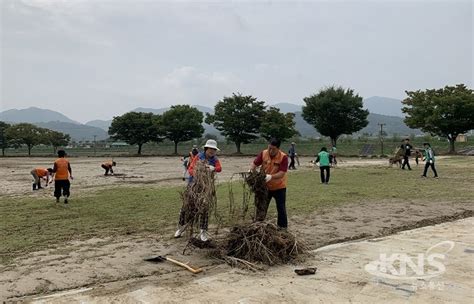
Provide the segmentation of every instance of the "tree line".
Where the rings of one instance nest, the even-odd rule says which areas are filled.
[[[138,145],[138,154],[140,154],[142,145],[148,142],[162,142],[165,138],[174,142],[176,155],[178,143],[201,137],[204,131],[202,125],[203,121],[215,127],[227,140],[235,143],[237,153],[241,153],[241,145],[249,143],[261,136],[266,139],[276,137],[284,141],[300,134],[295,128],[294,113],[281,113],[278,108],[265,106],[265,103],[252,96],[233,93],[230,97],[225,97],[215,105],[213,114],[206,113],[206,117],[198,110],[188,105],[176,105],[161,115],[149,113],[130,112],[114,118],[108,133],[112,138],[124,141],[131,145]],[[363,109],[363,99],[352,90],[334,86],[321,90],[318,94],[310,96],[304,99],[307,106],[303,106],[303,118],[317,129],[322,135],[330,137],[334,145],[341,134],[351,134],[360,130],[368,124],[368,111]]]
[[[281,113],[278,108],[272,107],[252,96],[233,93],[232,96],[224,97],[214,106],[214,113],[203,113],[189,105],[175,105],[162,114],[131,112],[113,118],[108,134],[115,140],[121,140],[129,144],[138,146],[137,154],[141,154],[143,144],[150,142],[158,143],[168,139],[174,143],[174,153],[177,154],[177,147],[179,143],[202,137],[204,131],[203,122],[213,125],[227,140],[235,143],[237,153],[241,153],[241,145],[249,143],[260,137],[267,138],[276,137],[284,141],[300,134],[295,128],[294,113]],[[402,101],[403,106],[402,111],[406,114],[405,123],[412,128],[418,128],[427,133],[447,138],[450,144],[450,152],[455,152],[454,145],[457,135],[474,129],[474,91],[463,84],[441,88],[413,91],[406,91],[407,98]],[[369,112],[363,108],[363,98],[350,89],[345,89],[338,86],[331,86],[322,89],[317,93],[303,99],[302,114],[303,119],[315,128],[321,135],[329,137],[334,147],[341,135],[355,133],[368,125],[367,117]],[[0,121],[2,153],[6,147],[14,147],[22,144],[27,145],[29,154],[33,146],[39,144],[49,144],[55,148],[67,144],[70,139],[68,135],[26,124],[9,125]]]
[[[26,145],[28,149],[28,155],[31,155],[31,150],[34,146],[42,144],[52,146],[55,154],[58,147],[66,146],[70,141],[70,135],[48,129],[38,127],[32,124],[26,123],[12,124],[12,125],[2,121],[0,121],[0,144],[2,151],[2,156],[5,156],[5,150],[8,148],[17,148],[23,145]]]

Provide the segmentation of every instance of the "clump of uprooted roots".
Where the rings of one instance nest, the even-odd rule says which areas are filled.
[[[192,183],[188,185],[184,192],[181,195],[183,203],[182,207],[185,215],[185,224],[190,226],[188,230],[191,236],[193,233],[194,227],[197,227],[201,218],[205,217],[214,212],[215,217],[218,219],[216,207],[217,203],[215,185],[214,181],[215,177],[214,172],[211,172],[207,167],[204,162],[198,161],[194,168],[194,174]]]
[[[252,171],[245,176],[245,181],[249,187],[251,192],[254,194],[254,199],[255,207],[258,209],[265,206],[266,204],[268,188],[267,187],[265,177],[266,179],[266,175],[264,171]]]
[[[253,203],[254,211],[253,220],[257,219],[255,213],[257,209],[262,208],[266,205],[267,194],[268,190],[265,179],[265,173],[262,171],[252,171],[250,172],[244,172],[233,174],[229,182],[229,219],[231,224],[235,224],[245,220],[250,207],[251,207],[250,199],[252,194],[254,195],[254,205]],[[242,199],[241,203],[236,203],[233,191],[233,186],[234,178],[237,174],[241,179],[242,191]]]
[[[209,248],[211,256],[225,261],[233,266],[242,266],[252,270],[257,270],[260,268],[259,263],[271,266],[273,265],[287,263],[297,259],[299,255],[307,251],[307,247],[292,234],[285,229],[279,229],[276,225],[266,222],[256,221],[256,216],[252,218],[253,223],[249,223],[245,216],[250,206],[250,198],[252,193],[254,196],[254,211],[264,208],[266,211],[268,189],[265,180],[265,172],[261,171],[255,171],[247,173],[239,173],[243,189],[242,204],[236,204],[232,187],[232,183],[229,184],[229,199],[230,203],[229,218],[230,226],[228,234],[210,241],[203,242],[196,239],[191,239],[185,249],[190,248]],[[200,199],[193,196],[190,201]],[[183,198],[186,199],[186,192]]]
[[[248,267],[248,262],[252,263],[259,262],[268,265],[275,265],[289,262],[296,259],[298,255],[306,251],[306,246],[297,240],[294,235],[283,229],[279,229],[276,225],[264,222],[255,222],[250,224],[233,226],[230,231],[224,242],[223,247],[224,253],[228,262],[240,262]]]

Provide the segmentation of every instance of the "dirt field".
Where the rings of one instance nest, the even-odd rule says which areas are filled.
[[[141,158],[134,157],[130,158],[114,158],[118,166],[114,168],[115,176],[103,176],[104,170],[100,167],[101,163],[110,160],[101,158],[69,158],[72,167],[74,180],[71,182],[72,196],[112,187],[118,187],[125,184],[128,186],[135,185],[140,187],[144,185],[155,186],[182,185],[183,167],[179,157],[147,157]],[[0,185],[0,194],[11,196],[28,196],[43,197],[52,196],[52,189],[47,189],[41,191],[31,192],[31,186],[33,179],[30,172],[33,168],[42,167],[47,168],[52,166],[55,159],[41,158],[28,158],[0,158],[0,176],[6,177]],[[248,170],[252,157],[221,157],[220,160],[224,169],[218,177],[218,181],[227,181],[234,173]],[[367,164],[385,166],[388,160],[347,159],[340,165],[349,166],[362,166]],[[300,158],[301,170],[311,170],[309,165],[310,158]]]
[[[181,179],[183,176],[183,167],[179,157],[149,157],[141,158],[134,157],[130,158],[114,158],[118,165],[114,168],[115,176],[104,176],[104,170],[99,166],[104,162],[109,160],[101,158],[73,158],[69,159],[72,167],[74,179],[71,183],[71,187],[74,195],[78,195],[101,189],[113,187],[118,187],[124,184],[141,186],[146,185],[155,186],[178,185],[183,184]],[[35,158],[7,158],[5,159],[0,159],[0,175],[9,177],[1,184],[0,189],[2,194],[16,196],[25,195],[42,196],[46,196],[50,195],[50,190],[31,192],[31,184],[32,178],[29,172],[36,167],[51,167],[55,159]],[[225,180],[229,178],[233,172],[237,172],[248,163],[250,163],[251,159],[237,158],[233,159],[232,162],[228,162],[226,158],[221,158],[225,171],[218,177]]]
[[[152,282],[168,287],[179,286],[193,279],[192,275],[169,263],[151,264],[143,261],[143,258],[152,255],[169,255],[205,268],[207,274],[231,271],[229,267],[209,258],[201,251],[195,251],[182,255],[186,241],[172,239],[171,232],[167,235],[152,235],[124,236],[117,238],[98,238],[85,241],[73,241],[52,249],[30,253],[16,258],[10,266],[0,265],[0,299],[11,301],[25,301],[25,296],[49,293],[77,288],[94,286],[98,284],[116,282],[115,294],[134,290],[136,285]],[[370,203],[347,204],[341,207],[336,207],[303,216],[290,216],[291,230],[302,238],[313,248],[349,240],[367,238],[391,234],[395,232],[457,219],[473,216],[474,205],[448,201],[441,205],[428,204],[422,201],[387,199],[376,204]],[[117,158],[116,176],[104,177],[100,164],[106,159],[88,158],[70,159],[75,179],[72,186],[73,195],[86,195],[92,191],[134,183],[138,186],[149,185],[155,187],[182,184],[182,167],[179,158],[154,158]],[[51,164],[52,160],[39,158],[0,159],[0,174],[7,177],[1,187],[2,196],[14,197],[27,196],[52,197],[51,189],[32,192],[30,170],[35,167]],[[221,182],[226,181],[233,173],[246,170],[252,158],[230,158],[222,157],[221,161],[225,170],[219,178]],[[339,166],[387,166],[387,160],[363,160],[353,159],[342,162]],[[302,158],[300,170],[313,170],[307,165],[310,158]]]

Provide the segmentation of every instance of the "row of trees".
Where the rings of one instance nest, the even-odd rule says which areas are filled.
[[[279,109],[272,107],[267,109],[263,102],[257,101],[253,96],[245,96],[234,93],[232,97],[226,97],[216,105],[214,114],[207,113],[204,120],[204,114],[197,109],[188,105],[176,105],[161,115],[152,113],[130,112],[114,118],[109,129],[109,134],[113,139],[122,140],[129,144],[138,146],[138,154],[141,154],[143,144],[150,142],[160,142],[167,138],[175,144],[174,154],[177,154],[178,143],[201,137],[204,132],[203,121],[213,125],[229,140],[236,144],[238,154],[242,143],[248,143],[260,136],[267,138],[278,136],[283,139],[290,138],[298,133],[295,128],[294,117],[293,113],[286,114],[280,113]]]
[[[31,150],[34,146],[42,144],[52,146],[55,154],[58,147],[65,146],[70,142],[70,135],[44,128],[41,128],[29,123],[22,123],[11,125],[7,123],[0,121],[0,144],[2,151],[2,156],[6,155],[4,150],[10,147],[15,148],[19,147],[22,145],[26,145],[28,149],[28,155],[31,155]]]
[[[405,122],[410,128],[418,128],[430,134],[448,138],[450,145],[450,152],[454,152],[454,143],[458,134],[474,129],[474,95],[472,90],[461,84],[434,90],[405,91],[408,96],[403,102],[403,111],[406,115]],[[282,114],[277,108],[265,106],[264,102],[252,96],[245,96],[241,94],[234,94],[229,97],[225,97],[215,105],[214,114],[206,113],[205,122],[214,126],[228,140],[234,142],[238,153],[241,151],[241,144],[249,143],[259,137],[267,138],[276,137],[285,140],[297,135],[293,113]],[[202,126],[204,115],[196,109],[186,104],[173,107],[162,115],[155,115],[151,113],[137,113],[131,112],[119,117],[115,117],[109,131],[113,138],[123,140],[139,147],[138,151],[140,155],[142,144],[151,141],[159,142],[167,138],[175,143],[175,154],[179,142],[186,141],[202,136],[204,130]],[[332,86],[320,90],[317,94],[304,98],[305,104],[302,108],[302,117],[322,135],[330,138],[333,145],[336,145],[339,137],[344,134],[348,135],[358,131],[368,125],[368,111],[363,108],[363,98],[350,89]]]
[[[140,154],[142,145],[147,142],[160,142],[167,138],[175,143],[175,154],[177,154],[177,143],[201,137],[204,131],[202,125],[203,121],[215,127],[226,139],[235,143],[237,152],[241,154],[241,145],[251,142],[260,136],[269,140],[272,136],[279,138],[283,141],[299,134],[295,128],[294,113],[281,113],[278,108],[265,106],[264,102],[252,96],[245,96],[241,94],[234,94],[229,97],[225,97],[215,105],[214,114],[206,113],[205,120],[202,112],[188,105],[176,105],[161,115],[149,113],[130,112],[118,117],[114,117],[109,132],[112,138],[124,141],[133,145],[138,145],[138,154]],[[307,106],[303,106],[303,118],[312,125],[324,136],[329,136],[335,146],[339,136],[343,134],[351,134],[360,130],[368,124],[368,111],[363,109],[362,98],[349,89],[345,90],[339,87],[329,87],[316,94],[304,99]]]
[[[234,94],[229,97],[225,97],[215,105],[214,113],[205,115],[197,109],[188,105],[177,105],[160,115],[151,113],[131,112],[114,118],[108,132],[112,139],[126,141],[129,145],[138,145],[138,154],[141,154],[143,144],[150,142],[162,142],[165,138],[174,142],[176,155],[178,143],[201,137],[204,132],[203,121],[215,127],[227,140],[236,143],[237,154],[241,152],[241,145],[251,142],[259,137],[267,138],[276,137],[283,141],[299,134],[295,128],[294,113],[283,114],[276,107],[267,107],[263,102],[252,96],[245,96],[241,94]],[[418,128],[430,134],[448,138],[450,145],[450,152],[454,152],[454,143],[458,134],[474,129],[474,92],[461,83],[455,86],[447,86],[441,89],[410,91],[406,91],[407,97],[403,102],[403,111],[406,115],[405,122],[410,128]],[[317,94],[304,98],[305,104],[302,108],[302,117],[322,135],[330,138],[333,145],[336,145],[339,137],[344,134],[353,134],[368,125],[368,111],[363,109],[363,99],[351,89],[344,89],[340,87],[332,86],[320,90]],[[9,125],[0,121],[0,142],[3,154],[6,147],[15,147],[23,144],[27,146],[29,155],[34,145],[47,144],[56,147],[66,145],[70,139],[68,135],[27,124]]]

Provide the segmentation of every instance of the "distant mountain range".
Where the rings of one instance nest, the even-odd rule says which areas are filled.
[[[0,112],[0,121],[15,122],[26,122],[30,123],[43,122],[58,121],[76,124],[80,124],[80,123],[70,119],[66,116],[58,112],[50,110],[47,110],[35,107],[31,107],[26,109],[13,109]]]
[[[108,135],[107,132],[112,120],[93,120],[83,124],[70,119],[61,113],[55,111],[34,107],[20,110],[14,109],[0,112],[0,120],[13,123],[26,122],[35,124],[39,126],[68,134],[76,141],[93,140],[95,135],[97,140],[107,139]],[[383,97],[372,97],[364,100],[364,105],[371,112],[368,117],[369,125],[357,133],[378,134],[380,128],[378,123],[385,123],[384,130],[388,135],[395,134],[403,135],[416,134],[421,134],[422,132],[418,130],[408,128],[403,121],[403,115],[401,111],[401,101],[395,99]],[[290,103],[278,103],[270,106],[278,108],[284,113],[290,112],[295,113],[295,121],[296,127],[302,136],[307,137],[316,137],[320,134],[301,117],[302,106]],[[151,112],[155,114],[161,114],[170,108],[161,108],[157,109],[140,107],[132,110],[136,112]],[[204,123],[205,133],[219,135],[219,131],[212,126]],[[204,113],[213,113],[213,109],[208,107],[197,105],[192,105]]]
[[[401,100],[391,98],[374,96],[366,99],[364,99],[364,107],[369,110],[370,113],[379,114],[387,116],[395,116],[404,118],[406,116],[402,112],[401,108],[403,107]]]
[[[40,127],[49,129],[67,134],[69,134],[72,140],[79,141],[90,141],[94,140],[94,135],[96,140],[103,140],[109,137],[108,133],[104,129],[87,125],[79,124],[74,124],[66,122],[54,121],[49,122],[38,122],[32,123]]]

